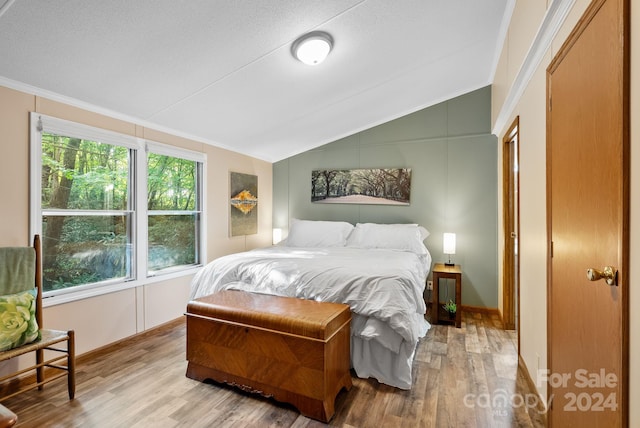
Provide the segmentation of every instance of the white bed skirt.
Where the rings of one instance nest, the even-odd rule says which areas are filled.
[[[352,314],[351,348],[351,365],[358,377],[363,378],[372,377],[385,384],[402,389],[409,390],[412,386],[412,365],[415,354],[417,343],[411,343],[404,340],[389,328],[382,333],[378,328],[376,338],[362,337],[365,332],[364,326],[372,322],[370,318],[362,317],[356,314]],[[425,320],[424,328],[420,337],[424,337],[431,326]]]

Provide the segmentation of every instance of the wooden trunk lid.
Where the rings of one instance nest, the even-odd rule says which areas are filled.
[[[328,302],[320,302],[289,297],[276,296],[233,290],[225,290],[193,300],[187,304],[187,315],[194,315],[218,319],[240,324],[268,329],[321,340],[327,340],[342,326],[351,319],[349,306],[344,304]]]

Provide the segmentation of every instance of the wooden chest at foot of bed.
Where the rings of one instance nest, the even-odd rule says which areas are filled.
[[[303,415],[326,422],[333,416],[336,396],[342,388],[350,389],[352,384],[350,372],[350,311],[348,305],[321,302],[236,291],[222,291],[189,302],[187,309],[187,377],[202,381],[208,379],[236,386],[243,390],[257,393],[295,406]]]

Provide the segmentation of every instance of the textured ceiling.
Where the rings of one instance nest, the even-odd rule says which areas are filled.
[[[322,1],[298,0],[56,0],[0,0],[0,84],[45,94],[162,129],[269,161],[276,161],[490,84],[505,34],[513,0],[344,0]],[[303,65],[290,55],[291,43],[302,34],[315,30],[327,31],[334,37],[334,49],[324,63],[315,67]]]

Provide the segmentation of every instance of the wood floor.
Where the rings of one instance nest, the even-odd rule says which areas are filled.
[[[185,327],[183,319],[78,359],[76,399],[69,401],[64,380],[47,385],[43,391],[31,391],[2,402],[19,416],[18,427],[266,427],[321,427],[326,425],[302,416],[293,408],[228,387],[198,382],[185,377]],[[409,391],[398,390],[369,379],[353,378],[353,389],[341,392],[336,401],[336,413],[328,426],[351,427],[532,427],[546,426],[545,414],[533,408],[535,397],[520,369],[512,334],[502,330],[498,319],[485,313],[465,313],[460,330],[451,326],[435,325],[418,345],[414,367],[414,387]]]

